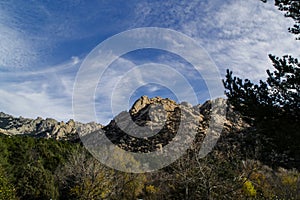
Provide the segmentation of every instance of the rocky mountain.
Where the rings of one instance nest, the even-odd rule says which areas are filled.
[[[225,113],[219,113],[218,109],[214,111],[214,119],[211,118],[212,110],[212,101],[208,101],[201,105],[193,106],[187,102],[183,102],[179,104],[172,100],[167,98],[165,99],[160,97],[150,98],[143,96],[137,100],[129,111],[123,111],[118,115],[106,126],[92,122],[87,124],[76,122],[72,119],[67,122],[59,122],[52,118],[43,119],[39,117],[35,119],[29,119],[21,117],[17,118],[1,112],[0,115],[0,133],[8,135],[29,135],[34,137],[51,138],[58,140],[75,140],[79,139],[79,135],[83,136],[96,131],[101,130],[111,142],[128,151],[137,152],[148,152],[160,150],[172,140],[179,141],[182,143],[190,143],[193,139],[196,143],[203,142],[208,130],[210,121],[213,123],[221,119]],[[239,132],[248,126],[230,107],[226,108],[227,116],[224,121],[222,136],[232,132]],[[213,101],[215,105],[220,106],[226,102],[220,98]]]
[[[204,155],[212,150],[212,146],[218,152],[237,152],[242,156],[248,156],[257,157],[255,152],[259,152],[264,145],[260,143],[261,139],[261,135],[253,134],[254,127],[245,122],[239,114],[235,112],[232,106],[226,106],[226,113],[220,109],[227,102],[221,98],[206,101],[204,104],[193,106],[186,102],[177,103],[171,99],[158,97],[150,98],[146,96],[142,96],[133,105],[129,111],[124,111],[119,114],[106,126],[94,122],[88,123],[83,123],[77,122],[72,119],[66,122],[60,122],[54,119],[49,118],[43,119],[39,117],[35,119],[31,119],[20,117],[17,118],[7,114],[0,112],[0,134],[13,135],[26,135],[39,138],[51,138],[57,140],[82,141],[86,146],[85,142],[94,147],[107,144],[102,141],[109,139],[111,143],[127,151],[147,153],[152,152],[158,153],[164,150],[168,144],[172,141],[179,143],[169,151],[176,152],[187,149],[185,144],[191,144],[189,147],[198,151]],[[294,161],[288,160],[287,155],[274,152],[260,155],[262,161],[270,162],[270,160],[277,165],[287,167],[286,162],[293,167],[299,165]],[[212,127],[219,123],[219,127]],[[213,104],[217,109],[212,109]],[[200,152],[201,148],[205,152]]]
[[[215,112],[212,119],[212,101],[208,101],[201,105],[193,106],[187,102],[183,102],[179,104],[174,101],[167,98],[165,99],[160,97],[150,98],[143,96],[135,102],[130,110],[122,112],[118,115],[106,126],[102,129],[108,138],[115,144],[126,151],[139,152],[144,152],[144,153],[161,150],[165,146],[171,141],[179,141],[183,144],[190,143],[194,139],[194,144],[203,142],[206,135],[207,135],[209,126],[225,117],[222,128],[223,128],[221,135],[227,135],[234,130],[235,134],[239,132],[249,125],[239,117],[239,115],[233,112],[232,108],[226,106],[227,118],[225,113],[217,113],[221,110],[215,109],[213,112]],[[214,105],[222,107],[227,103],[224,99],[219,98],[219,99],[214,100]]]

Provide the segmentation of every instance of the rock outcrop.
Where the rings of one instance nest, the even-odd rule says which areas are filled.
[[[179,141],[183,144],[194,142],[194,143],[201,143],[205,137],[209,126],[217,121],[221,121],[221,129],[217,130],[221,133],[223,128],[225,129],[222,131],[228,133],[234,126],[232,122],[238,116],[232,114],[232,110],[225,108],[221,113],[221,109],[214,109],[213,114],[213,118],[211,118],[212,110],[212,102],[208,101],[201,105],[193,106],[187,102],[183,102],[179,104],[174,101],[167,98],[165,99],[160,97],[150,98],[143,96],[137,100],[129,111],[122,112],[118,115],[106,126],[102,129],[106,135],[114,144],[127,151],[138,152],[143,152],[145,153],[160,150],[172,141]],[[224,99],[214,99],[214,104],[221,107],[226,103]],[[226,120],[226,110],[230,112],[232,118]],[[242,130],[242,126],[247,126],[243,122],[240,127],[234,127]],[[223,127],[222,120],[225,122]]]

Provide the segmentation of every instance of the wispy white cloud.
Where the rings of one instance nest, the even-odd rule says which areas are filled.
[[[19,68],[27,67],[37,59],[35,49],[33,49],[31,43],[27,40],[25,35],[21,31],[17,30],[16,25],[11,23],[10,23],[12,19],[10,17],[7,13],[2,10],[0,5],[0,69]]]
[[[131,28],[153,26],[170,28],[184,33],[196,40],[198,44],[203,46],[217,65],[223,76],[226,68],[233,70],[236,75],[257,80],[266,77],[265,69],[272,67],[267,55],[271,53],[278,55],[291,54],[300,58],[298,43],[294,40],[294,36],[287,32],[287,28],[294,22],[283,16],[272,3],[264,4],[259,1],[216,0],[212,1],[195,1],[140,1],[136,3],[128,3],[128,7],[120,6],[116,7],[104,2],[99,3],[68,2],[56,8],[43,3],[37,3],[33,5],[23,5],[7,6],[5,2],[0,3],[0,76],[0,95],[4,97],[0,99],[0,108],[8,113],[30,117],[41,115],[45,117],[50,116],[63,120],[72,117],[72,94],[76,73],[81,63],[81,55],[86,55],[90,47],[97,45],[87,39],[101,35],[97,41],[98,42],[117,32]],[[120,91],[116,90],[116,83],[122,80],[122,84],[130,89],[135,90],[131,80],[124,78],[124,75],[138,64],[144,64],[148,62],[156,62],[170,66],[184,76],[194,86],[199,99],[206,100],[208,94],[202,78],[190,65],[173,56],[163,54],[155,59],[149,58],[141,58],[146,62],[138,62],[134,59],[120,58],[108,68],[97,87],[95,93],[96,111],[100,122],[105,123],[111,119],[110,102],[112,91],[115,91],[115,98],[120,100],[120,103],[129,104],[129,98],[124,98],[125,94]],[[171,75],[163,71],[159,75],[149,72],[147,77],[137,70],[131,78],[135,78],[138,85],[147,84],[148,78],[153,76],[153,82],[160,82],[154,77],[171,81]],[[189,97],[188,91],[174,82],[182,96]],[[145,93],[158,91],[158,86],[145,87]],[[204,70],[206,66],[203,54],[198,56]],[[191,48],[188,54],[197,56],[197,52]],[[92,88],[89,84],[90,78],[85,76],[87,88]],[[85,49],[79,40],[89,43]],[[206,76],[206,79],[214,80],[221,77],[212,77]],[[134,9],[136,15],[132,16],[129,7]],[[78,48],[75,54],[69,53],[74,51],[74,46]],[[177,49],[183,49],[182,45],[178,43]],[[128,11],[123,13],[123,8]],[[135,94],[132,90],[131,96]],[[70,59],[71,55],[76,55]]]
[[[265,70],[272,67],[267,56],[270,52],[279,56],[286,54],[292,54],[299,58],[298,43],[294,40],[294,36],[288,33],[287,29],[293,22],[289,19],[284,17],[282,13],[275,7],[271,1],[266,4],[259,1],[240,1],[232,0],[226,1],[216,0],[214,1],[199,1],[179,2],[175,3],[170,1],[158,2],[141,2],[137,10],[137,18],[141,17],[141,20],[137,20],[136,26],[155,26],[171,28],[184,33],[192,37],[209,52],[210,56],[216,63],[223,75],[225,72],[225,68],[229,68],[234,71],[236,75],[249,78],[256,80],[265,78],[266,75]]]
[[[0,74],[0,93],[1,97],[0,102],[0,106],[1,110],[13,115],[34,118],[38,116],[47,117],[51,117],[65,121],[73,117],[72,108],[72,95],[73,87],[76,71],[80,64],[81,61],[78,57],[76,62],[74,62],[74,58],[68,61],[49,69],[23,72],[21,71],[13,73],[14,72],[5,72]]]
[[[293,36],[287,32],[287,27],[289,27],[291,21],[283,16],[273,4],[264,4],[258,1],[238,1],[240,2],[232,1],[231,3],[225,4],[221,7],[220,12],[216,13],[215,17],[212,17],[213,26],[218,32],[214,38],[208,38],[207,42],[211,44],[207,46],[208,50],[221,68],[230,68],[238,75],[256,80],[265,78],[266,76],[265,69],[272,68],[267,55],[270,53],[275,54],[279,56],[287,54],[294,54],[295,56],[299,56],[298,45]]]
[[[11,114],[32,117],[39,115],[44,117],[51,116],[61,120],[67,120],[72,112],[72,103],[73,85],[81,60],[77,55],[86,55],[92,46],[97,45],[93,40],[98,36],[101,40],[109,34],[113,32],[117,32],[121,29],[125,29],[125,25],[129,22],[122,17],[130,17],[130,11],[122,12],[126,6],[113,3],[99,2],[65,1],[58,4],[45,2],[28,3],[19,1],[13,2],[0,2],[0,90],[4,97],[0,101],[0,109]],[[73,52],[75,56],[68,61],[64,62]],[[114,26],[117,22],[118,26]],[[88,50],[85,49],[86,45]]]
[[[46,117],[50,117],[54,118],[58,120],[62,120],[66,121],[68,119],[73,118],[72,113],[71,107],[68,102],[65,101],[65,99],[54,98],[49,96],[45,91],[39,92],[26,93],[22,91],[11,92],[6,90],[0,89],[0,96],[1,94],[0,105],[4,112],[9,113],[16,116],[20,116],[34,118],[38,116]]]

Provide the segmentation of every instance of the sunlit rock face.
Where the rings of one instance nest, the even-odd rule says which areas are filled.
[[[145,153],[159,150],[173,141],[182,143],[183,144],[193,144],[202,142],[210,123],[211,119],[216,121],[225,118],[227,113],[218,113],[218,108],[214,113],[214,119],[211,118],[211,101],[207,101],[202,105],[197,105],[193,106],[187,102],[177,103],[171,99],[158,97],[150,98],[146,96],[143,96],[137,100],[129,111],[123,111],[118,115],[105,127],[103,129],[107,137],[115,144],[126,151],[139,152],[143,152]],[[225,99],[217,99],[213,101],[216,105],[225,103]],[[225,119],[227,126],[230,126],[230,121]]]

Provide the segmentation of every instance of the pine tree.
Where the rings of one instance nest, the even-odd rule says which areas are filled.
[[[264,138],[263,143],[265,152],[262,152],[262,156],[265,160],[272,151],[282,155],[287,156],[294,162],[299,161],[300,149],[299,151],[300,131],[300,125],[299,121],[300,115],[300,64],[297,59],[290,56],[283,56],[283,58],[279,58],[272,55],[269,55],[275,69],[273,72],[267,70],[268,77],[266,81],[260,80],[259,84],[255,84],[248,79],[243,80],[237,77],[233,77],[232,71],[227,70],[226,78],[223,82],[225,87],[225,93],[230,103],[234,106],[237,111],[241,113],[244,119],[256,128],[255,134],[258,134]],[[278,160],[274,159],[278,162],[287,162],[289,161]]]

